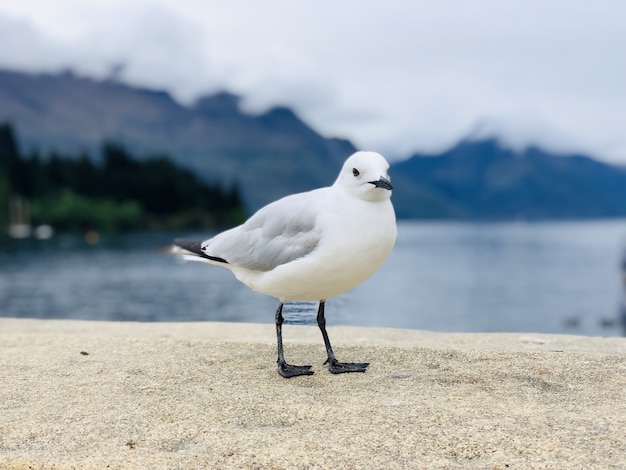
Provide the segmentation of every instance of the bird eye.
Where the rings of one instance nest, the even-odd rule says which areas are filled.
[[[358,177],[360,174],[360,172],[355,168],[353,168],[352,171],[354,177]]]

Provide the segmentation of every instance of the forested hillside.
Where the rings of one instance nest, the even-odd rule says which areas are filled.
[[[235,225],[244,219],[244,214],[236,184],[228,188],[202,181],[189,170],[178,167],[166,156],[153,155],[138,159],[122,146],[111,142],[102,144],[100,161],[86,154],[74,155],[51,154],[43,156],[35,152],[23,156],[12,128],[6,124],[0,126],[0,220],[5,227],[9,222],[11,205],[26,206],[27,221],[33,225],[47,224],[62,232],[92,229],[107,231],[174,229]]]

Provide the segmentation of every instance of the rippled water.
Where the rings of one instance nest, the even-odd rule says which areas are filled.
[[[618,263],[626,240],[626,220],[615,221],[544,223],[496,223],[490,224],[400,222],[397,244],[389,260],[375,276],[352,291],[328,302],[326,311],[329,324],[340,324],[410,328],[441,331],[501,331],[567,333],[594,335],[619,335],[624,332],[618,321],[619,304],[624,300]],[[199,263],[183,263],[160,252],[179,233],[105,237],[95,246],[88,246],[81,237],[56,237],[50,240],[12,241],[0,248],[0,317],[55,318],[134,321],[198,321],[273,322],[277,300],[254,292],[237,282],[227,270]],[[289,307],[285,313],[286,322],[315,324],[316,303],[301,303]],[[209,233],[183,235],[204,238]]]

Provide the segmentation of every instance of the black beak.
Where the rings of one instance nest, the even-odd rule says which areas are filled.
[[[375,181],[373,181],[369,182],[375,186],[375,187],[390,190],[394,189],[393,188],[390,181],[387,179],[381,176],[379,180]]]

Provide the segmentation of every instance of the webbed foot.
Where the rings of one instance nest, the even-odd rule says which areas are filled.
[[[333,358],[334,359],[327,360],[324,364],[328,363],[329,371],[334,374],[353,372],[365,372],[370,363],[344,363],[340,362]]]
[[[306,365],[300,366],[288,364],[285,362],[282,363],[280,361],[278,364],[278,372],[282,377],[287,378],[304,375],[311,375],[314,373],[311,369],[312,365]]]

